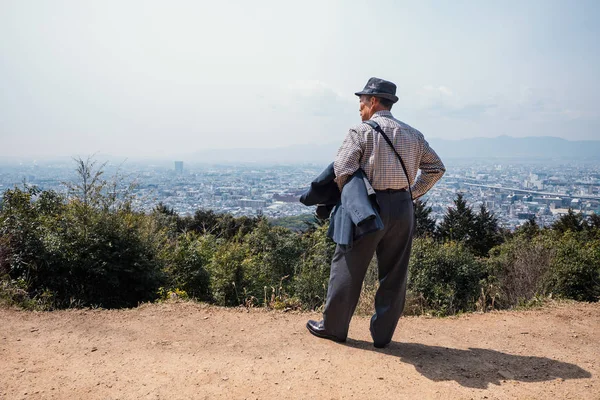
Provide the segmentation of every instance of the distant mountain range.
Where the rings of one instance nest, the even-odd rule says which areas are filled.
[[[559,158],[582,159],[600,159],[600,140],[590,141],[572,141],[555,137],[528,137],[518,138],[507,136],[500,136],[493,138],[477,138],[458,140],[432,139],[428,142],[441,156],[450,157],[467,157],[530,158]]]
[[[527,158],[600,159],[600,141],[572,141],[555,137],[530,137],[518,138],[507,136],[501,136],[493,138],[476,138],[457,140],[450,140],[435,138],[427,139],[433,149],[443,158]],[[208,150],[200,151],[181,158],[187,161],[199,162],[278,163],[292,164],[301,163],[311,163],[324,164],[333,160],[341,143],[329,143],[320,145],[296,145],[284,147],[267,149],[230,149]]]
[[[450,140],[435,138],[426,138],[442,159],[457,158],[472,158],[539,159],[600,160],[600,140],[582,141],[572,141],[555,137],[529,137],[519,138],[507,136],[501,136],[492,138],[476,138],[457,140]],[[109,161],[120,165],[125,159],[129,165],[133,162],[151,162],[171,167],[173,160],[182,160],[189,164],[204,163],[216,163],[287,164],[317,164],[326,165],[334,159],[341,142],[312,145],[295,145],[277,148],[221,149],[208,149],[185,154],[157,157],[118,157],[105,154],[96,154],[94,158],[101,161]],[[0,157],[0,165],[10,165],[31,159],[44,160],[42,159],[72,163],[72,157],[6,157]]]

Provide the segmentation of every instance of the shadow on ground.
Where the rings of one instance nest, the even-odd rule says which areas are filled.
[[[543,357],[514,355],[488,349],[472,348],[465,350],[413,343],[404,343],[392,342],[386,349],[375,349],[371,342],[349,339],[345,345],[399,357],[401,361],[414,365],[417,371],[429,379],[437,382],[453,380],[465,387],[484,389],[491,384],[500,385],[502,380],[512,380],[524,382],[537,382],[548,381],[560,378],[564,380],[590,378],[592,374],[576,365]]]

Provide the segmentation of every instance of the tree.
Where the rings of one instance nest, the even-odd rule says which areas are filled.
[[[469,246],[477,256],[484,257],[488,255],[490,249],[502,243],[503,239],[499,228],[497,219],[492,212],[490,212],[484,204],[482,204],[478,213],[475,217],[474,224],[474,232],[469,244]]]
[[[172,207],[170,207],[161,202],[160,202],[155,206],[153,211],[157,213],[162,214],[169,216],[177,216],[177,214]]]
[[[575,213],[570,207],[567,213],[559,218],[552,226],[552,228],[562,233],[569,231],[575,232],[579,232],[583,230],[584,226],[583,216],[579,213]]]
[[[97,161],[93,159],[93,156],[90,156],[85,160],[78,158],[73,159],[77,165],[76,171],[79,178],[79,182],[73,184],[71,183],[66,183],[71,196],[79,200],[86,206],[90,205],[94,206],[98,205],[102,192],[107,185],[106,181],[101,178],[104,173],[103,169],[106,165],[106,161],[97,167]]]
[[[216,237],[219,234],[216,232],[218,221],[218,217],[216,213],[211,210],[207,210],[201,209],[196,211],[193,217],[188,222],[186,225],[186,229],[194,231],[201,234],[214,234]]]
[[[458,193],[453,207],[448,207],[447,211],[437,230],[437,236],[443,240],[470,242],[473,237],[475,226],[475,216],[471,208],[467,204],[462,193]]]
[[[593,230],[600,230],[600,215],[594,213],[589,216],[587,220],[587,225],[588,229]]]
[[[524,235],[527,239],[531,239],[538,235],[540,231],[540,229],[536,221],[535,215],[525,222],[522,226],[517,229],[515,233]]]
[[[430,215],[432,211],[431,207],[427,205],[427,201],[416,200],[414,203],[415,221],[416,219],[415,236],[418,237],[431,237],[434,235],[436,222],[435,219],[431,218]]]
[[[265,216],[250,217],[244,216],[236,218],[229,214],[218,214],[211,210],[206,210],[202,209],[197,211],[192,218],[186,218],[183,224],[185,230],[191,230],[201,234],[210,234],[214,235],[218,238],[231,239],[237,235],[245,236],[254,230],[260,221],[266,220]]]

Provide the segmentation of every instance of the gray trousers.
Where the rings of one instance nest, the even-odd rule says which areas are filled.
[[[326,302],[323,315],[325,331],[342,339],[347,337],[350,321],[357,305],[365,275],[373,255],[377,254],[379,286],[375,298],[375,311],[370,324],[371,335],[375,343],[386,344],[390,342],[404,307],[408,272],[408,266],[414,228],[414,209],[408,192],[377,191],[377,200],[380,207],[380,215],[384,224],[384,229],[367,235],[354,242],[351,247],[338,245],[333,256]]]

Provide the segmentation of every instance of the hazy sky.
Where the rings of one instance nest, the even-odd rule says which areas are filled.
[[[600,23],[600,1],[350,1],[184,1],[0,0],[0,156],[37,156],[103,153],[132,157],[184,154],[203,149],[237,147],[267,147],[342,141],[349,127],[359,122],[357,92],[372,75],[396,82],[400,99],[393,109],[395,116],[422,131],[428,137],[453,139],[487,136],[556,136],[574,140],[600,140]]]

